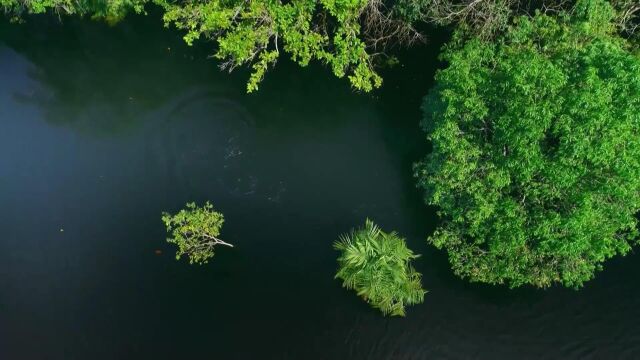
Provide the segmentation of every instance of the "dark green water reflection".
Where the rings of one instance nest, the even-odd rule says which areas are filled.
[[[372,95],[353,94],[347,84],[317,66],[303,70],[282,60],[255,95],[244,94],[245,73],[220,74],[205,47],[186,48],[177,33],[162,29],[157,16],[131,19],[115,27],[70,19],[36,18],[21,26],[0,24],[0,344],[0,359],[399,359],[631,358],[639,357],[640,291],[634,286],[640,272],[636,255],[617,260],[580,292],[562,289],[510,291],[502,288],[470,285],[451,276],[445,256],[428,247],[424,240],[438,222],[434,211],[425,207],[411,177],[411,164],[429,150],[418,126],[420,99],[430,87],[443,34],[432,34],[431,43],[401,56],[404,66],[385,71],[385,88]],[[336,237],[369,216],[386,229],[398,229],[415,251],[424,255],[417,264],[429,292],[423,305],[410,308],[407,319],[385,319],[333,279],[336,255],[330,246]],[[197,267],[173,260],[160,219],[161,210],[174,211],[188,201],[210,200],[227,216],[223,236],[237,247],[221,250],[209,266]]]

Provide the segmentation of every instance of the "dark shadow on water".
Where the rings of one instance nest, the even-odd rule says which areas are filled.
[[[2,41],[33,64],[30,75],[39,86],[22,93],[15,93],[16,101],[30,103],[42,108],[48,121],[96,135],[117,135],[132,130],[147,119],[147,114],[177,97],[182,97],[185,90],[199,88],[203,90],[202,96],[212,94],[235,100],[255,112],[256,125],[294,133],[297,127],[310,123],[330,127],[345,120],[340,114],[343,103],[353,108],[354,102],[371,103],[371,96],[355,94],[349,87],[347,80],[335,78],[328,68],[315,64],[302,69],[284,56],[267,75],[258,92],[246,95],[245,89],[248,71],[242,68],[230,74],[219,70],[217,61],[208,57],[213,51],[214,43],[202,41],[192,48],[185,44],[178,31],[163,29],[159,12],[151,10],[148,16],[132,16],[114,26],[97,21],[49,16],[32,16],[24,24],[11,24],[0,20]],[[317,91],[325,88],[331,91]]]
[[[208,60],[205,47],[193,48],[186,46],[177,32],[164,29],[157,11],[152,11],[148,16],[130,16],[127,20],[112,26],[102,22],[72,17],[32,16],[23,24],[10,24],[5,21],[0,22],[0,32],[5,43],[33,64],[31,76],[40,86],[27,93],[16,94],[17,100],[34,104],[43,109],[48,121],[97,135],[117,134],[128,131],[144,120],[147,112],[160,106],[189,87],[222,82],[226,93],[240,88],[242,80],[219,72],[214,61]]]

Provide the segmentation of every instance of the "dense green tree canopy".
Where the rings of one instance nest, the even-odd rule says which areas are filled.
[[[626,254],[637,239],[637,213],[640,208],[640,59],[629,51],[626,41],[614,35],[613,11],[603,0],[582,0],[571,15],[520,17],[506,35],[492,42],[474,39],[467,42],[455,41],[445,51],[444,58],[450,65],[437,74],[437,84],[425,99],[423,124],[433,145],[433,151],[416,169],[419,185],[425,189],[427,202],[438,207],[444,222],[428,240],[437,247],[446,250],[455,273],[472,281],[518,286],[529,284],[543,288],[557,282],[575,288],[592,278],[605,260],[617,254]]]
[[[334,244],[335,249],[341,252],[338,262],[339,269],[335,277],[343,280],[344,288],[353,289],[369,303],[386,315],[399,316],[405,316],[405,306],[423,302],[425,292],[422,288],[421,281],[421,274],[415,271],[410,263],[416,257],[411,250],[407,248],[404,240],[395,233],[385,233],[371,221],[367,220],[364,227],[344,236]]]
[[[206,264],[210,258],[214,257],[214,247],[217,245],[223,245],[233,247],[233,245],[223,241],[218,238],[222,226],[224,222],[224,218],[222,214],[213,210],[213,206],[208,202],[202,208],[193,203],[188,203],[185,209],[180,210],[177,214],[173,215],[166,213],[162,213],[162,219],[170,236],[166,241],[175,244],[178,248],[175,259],[179,259],[184,255],[188,256],[191,264]]]

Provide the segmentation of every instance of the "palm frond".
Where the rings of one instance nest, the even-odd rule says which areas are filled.
[[[364,226],[341,236],[334,244],[334,248],[342,253],[338,258],[339,269],[334,277],[343,280],[343,288],[354,289],[359,296],[386,315],[397,316],[405,316],[405,305],[421,303],[426,292],[422,289],[421,280],[421,275],[410,265],[410,261],[418,256],[408,249],[404,240],[395,232],[385,233],[372,221],[367,219]]]

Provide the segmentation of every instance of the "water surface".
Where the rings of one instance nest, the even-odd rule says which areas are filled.
[[[335,79],[319,65],[302,69],[283,60],[269,73],[258,94],[244,94],[246,72],[220,74],[206,44],[188,49],[174,30],[163,30],[157,15],[132,18],[115,27],[88,21],[36,17],[21,25],[0,24],[0,329],[0,359],[515,359],[534,358],[585,359],[640,358],[640,291],[636,284],[640,271],[637,255],[611,261],[597,279],[578,291],[556,288],[544,291],[471,285],[451,275],[445,255],[427,246],[425,239],[438,222],[435,211],[424,206],[411,176],[411,165],[429,150],[418,127],[420,98],[428,91],[438,64],[436,57],[445,35],[433,33],[428,44],[401,55],[402,66],[384,71],[385,87],[372,95],[354,94],[344,80]],[[336,253],[330,248],[337,236],[368,218],[405,235],[411,248],[424,255],[416,264],[429,291],[424,304],[409,308],[407,318],[384,318],[334,280]],[[175,211],[189,201],[210,201],[227,216],[222,236],[236,247],[220,249],[209,266],[192,266],[174,259],[159,216],[162,211]]]

